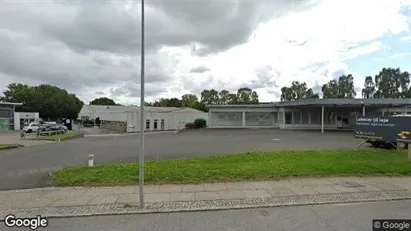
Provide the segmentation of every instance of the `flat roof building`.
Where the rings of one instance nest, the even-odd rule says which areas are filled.
[[[23,104],[21,103],[16,103],[4,102],[0,102],[0,132],[9,131],[10,131],[14,130],[15,118],[15,106],[20,106]]]
[[[411,98],[397,99],[309,99],[267,104],[241,105],[207,105],[209,112],[209,128],[269,128],[292,129],[317,129],[323,131],[328,129],[332,130],[341,129],[353,129],[355,125],[355,118],[359,116],[387,116],[399,113],[407,113],[409,107],[411,107]]]

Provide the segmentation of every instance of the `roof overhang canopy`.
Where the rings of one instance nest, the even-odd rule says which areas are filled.
[[[385,99],[346,99],[336,98],[334,99],[309,99],[292,101],[282,102],[278,102],[270,104],[248,104],[226,105],[207,105],[206,108],[262,108],[285,107],[297,107],[295,106],[304,107],[312,107],[327,106],[356,107],[365,105],[366,106],[378,106],[382,107],[387,106],[394,107],[407,106],[411,106],[411,98],[393,99],[389,98]]]
[[[24,104],[22,103],[17,103],[5,102],[1,102],[0,100],[0,105],[3,104],[4,105],[8,105],[21,106]]]

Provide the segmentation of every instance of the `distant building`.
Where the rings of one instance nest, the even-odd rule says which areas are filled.
[[[20,120],[15,121],[15,106],[20,106],[23,104],[21,103],[14,103],[4,102],[0,102],[0,132],[9,131],[15,130],[15,122],[19,123],[17,122]]]
[[[40,123],[41,120],[38,112],[15,112],[14,117],[14,122],[15,120],[14,126],[14,130],[19,130],[23,128],[26,123],[34,122],[36,123]],[[17,122],[18,121],[20,122]]]
[[[355,118],[359,116],[387,116],[400,113],[407,113],[409,108],[411,108],[411,98],[406,98],[400,99],[310,99],[285,102],[280,102],[269,104],[241,105],[207,105],[209,112],[208,127],[215,128],[269,128],[292,129],[317,129],[323,132],[328,129],[332,130],[341,129],[353,129],[355,125]]]
[[[84,105],[78,115],[78,119],[83,121],[88,120],[94,120],[99,117],[101,124],[101,128],[117,132],[140,132],[139,124],[140,126],[139,115],[139,107],[118,106]],[[208,120],[208,114],[201,111],[189,108],[161,107],[144,107],[145,111],[145,131],[155,131],[178,130],[184,128],[185,124],[190,122],[194,122],[194,120],[200,118]]]

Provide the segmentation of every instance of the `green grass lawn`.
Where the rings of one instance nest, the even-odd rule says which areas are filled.
[[[47,135],[41,136],[37,136],[36,140],[47,140],[54,141],[59,139],[60,137],[60,141],[62,141],[74,138],[79,136],[80,134],[79,132],[75,131],[67,131],[66,133],[62,134],[51,135],[45,136]]]
[[[8,147],[10,145],[4,144],[0,144],[0,149],[3,149]]]
[[[380,150],[353,151],[347,150],[343,151],[294,151],[262,152],[183,159],[145,162],[145,182],[149,184],[176,183],[194,183],[220,181],[231,181],[276,179],[284,177],[301,176],[363,175],[411,175],[411,162],[407,160],[407,152]],[[90,167],[84,166],[58,170],[53,177],[53,181],[56,186],[100,186],[136,184],[138,180],[138,165],[134,163],[124,164],[113,163]]]

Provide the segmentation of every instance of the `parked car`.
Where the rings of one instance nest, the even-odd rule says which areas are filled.
[[[44,124],[40,126],[38,130],[38,133],[48,131],[52,132],[54,131],[58,132],[56,131],[62,131],[59,133],[65,133],[67,131],[67,127],[61,125],[55,124]]]
[[[371,144],[373,147],[378,148],[395,148],[397,146],[397,142],[388,142],[383,140],[379,140],[369,139],[371,140],[367,140],[367,143]],[[391,117],[411,117],[411,114],[407,114],[403,113],[405,114],[400,114],[394,115]],[[404,148],[407,149],[408,147],[408,143],[407,145],[406,143]]]
[[[29,123],[28,125],[23,127],[24,132],[29,133],[33,132],[37,132],[40,126],[40,124],[38,123]]]

